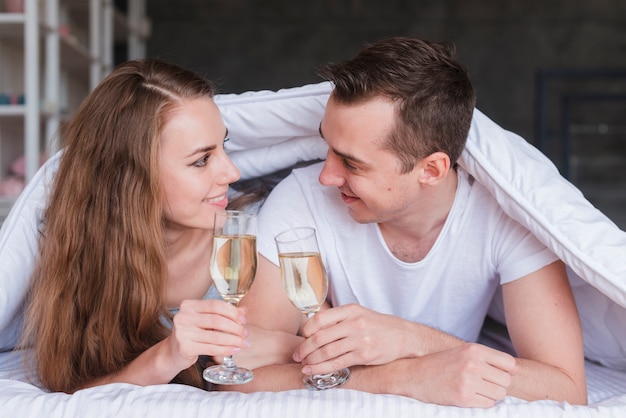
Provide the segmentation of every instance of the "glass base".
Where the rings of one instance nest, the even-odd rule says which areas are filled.
[[[331,373],[314,375],[310,376],[306,376],[303,380],[305,387],[310,390],[323,390],[333,388],[341,385],[347,381],[350,375],[350,371],[347,367],[343,369],[339,370]]]
[[[209,382],[220,385],[227,385],[244,384],[253,380],[253,372],[250,370],[236,366],[232,367],[227,367],[223,365],[216,365],[208,368],[203,371],[203,378]]]

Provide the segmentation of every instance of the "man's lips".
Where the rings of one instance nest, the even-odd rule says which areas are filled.
[[[350,196],[343,192],[341,192],[341,197],[343,202],[347,204],[350,204],[360,199],[358,197]]]

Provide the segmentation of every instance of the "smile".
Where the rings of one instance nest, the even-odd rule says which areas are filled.
[[[222,195],[213,198],[207,199],[202,200],[208,203],[214,203],[219,202],[225,199],[226,197],[226,195]]]
[[[352,202],[356,201],[360,199],[358,197],[350,196],[345,193],[341,192],[341,197],[343,202],[347,204],[354,203]]]

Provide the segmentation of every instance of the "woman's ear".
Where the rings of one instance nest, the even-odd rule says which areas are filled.
[[[446,153],[440,152],[435,152],[426,157],[419,163],[420,165],[419,181],[424,184],[434,185],[445,178],[451,168],[450,159]]]

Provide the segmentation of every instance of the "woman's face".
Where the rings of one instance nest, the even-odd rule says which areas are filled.
[[[159,159],[160,179],[162,187],[162,202],[164,216],[170,228],[189,228],[212,229],[214,221],[214,213],[225,209],[228,202],[226,195],[230,184],[238,179],[240,175],[239,171],[225,153],[223,145],[227,135],[227,131],[218,108],[211,98],[200,98],[186,101],[174,110],[161,133],[161,143]]]

